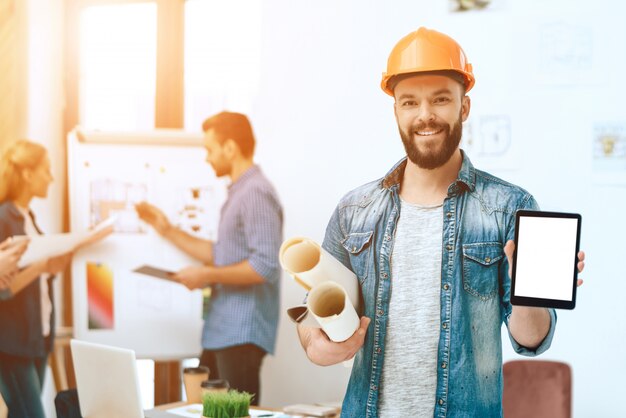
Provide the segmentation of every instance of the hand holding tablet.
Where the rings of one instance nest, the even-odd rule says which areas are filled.
[[[511,282],[511,304],[516,305],[552,308],[571,309],[575,308],[579,255],[581,219],[580,214],[519,210],[516,215],[515,248],[513,259]]]

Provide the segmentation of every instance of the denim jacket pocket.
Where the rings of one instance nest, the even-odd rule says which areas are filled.
[[[350,261],[353,271],[357,276],[360,283],[363,283],[369,271],[371,248],[371,242],[373,234],[373,230],[369,232],[359,232],[351,233],[341,242],[346,251],[349,253]]]
[[[502,243],[497,242],[486,242],[482,243],[463,244],[463,288],[469,293],[483,300],[488,300],[495,296],[498,292],[499,287],[498,282],[499,262],[504,256]]]

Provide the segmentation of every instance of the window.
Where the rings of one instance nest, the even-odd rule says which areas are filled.
[[[142,3],[116,4],[94,6],[83,9],[80,15],[80,83],[80,124],[87,129],[127,130],[149,130],[155,126],[157,24],[157,5],[151,1]]]

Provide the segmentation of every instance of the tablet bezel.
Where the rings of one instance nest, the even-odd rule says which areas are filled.
[[[578,260],[578,254],[580,250],[580,238],[582,218],[580,214],[575,213],[553,212],[525,210],[518,210],[516,213],[515,236],[515,249],[513,257],[511,284],[511,304],[521,306],[541,307],[546,308],[568,309],[570,310],[575,309],[577,292],[578,270],[577,266]],[[531,217],[577,219],[576,248],[574,258],[574,267],[572,300],[568,301],[556,299],[548,299],[523,296],[515,296],[517,253],[520,221],[520,217]]]

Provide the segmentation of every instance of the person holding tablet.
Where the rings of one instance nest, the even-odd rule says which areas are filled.
[[[257,405],[260,398],[260,372],[263,359],[267,353],[273,354],[276,345],[280,300],[280,266],[278,260],[278,252],[282,241],[283,211],[277,192],[259,166],[254,163],[255,139],[249,119],[245,114],[224,111],[207,118],[203,124],[206,159],[218,177],[230,177],[227,200],[222,206],[216,241],[200,239],[189,234],[171,223],[161,210],[145,201],[135,206],[139,217],[154,228],[163,237],[191,256],[202,262],[203,266],[189,266],[173,274],[172,278],[192,290],[211,286],[211,303],[206,312],[202,337],[203,350],[200,359],[200,365],[209,367],[212,379],[226,379],[231,388],[253,394],[252,405]]]
[[[460,147],[462,124],[469,116],[471,102],[467,94],[476,82],[472,68],[461,46],[447,35],[423,27],[401,39],[391,52],[381,85],[384,92],[394,98],[395,119],[407,154],[385,176],[351,191],[341,199],[327,226],[323,247],[358,276],[363,299],[364,313],[360,327],[350,339],[341,343],[331,342],[320,329],[298,325],[299,337],[309,359],[319,365],[335,364],[356,356],[341,413],[341,417],[459,416],[502,417],[502,323],[506,324],[513,347],[520,355],[536,356],[549,348],[555,331],[556,317],[554,309],[514,306],[510,302],[510,266],[514,248],[515,214],[518,209],[539,209],[535,199],[523,189],[475,168]],[[584,254],[579,253],[578,269],[584,269]]]
[[[53,346],[54,330],[53,303],[51,284],[54,275],[64,270],[71,260],[72,254],[66,254],[34,263],[19,271],[12,280],[31,282],[20,291],[7,300],[0,300],[0,393],[8,406],[9,418],[25,417],[34,418],[45,418],[41,397],[47,358]],[[33,198],[45,198],[53,178],[50,171],[50,161],[46,150],[42,145],[29,141],[21,140],[14,143],[5,151],[0,162],[0,241],[16,235],[31,235],[42,234],[29,207]]]

